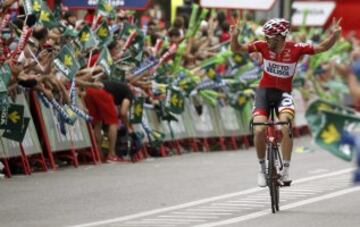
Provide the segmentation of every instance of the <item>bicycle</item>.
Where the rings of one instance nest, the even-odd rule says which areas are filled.
[[[277,112],[275,105],[271,103],[270,108],[270,116],[268,122],[262,123],[255,123],[251,119],[250,126],[250,130],[253,135],[253,126],[267,126],[266,143],[267,150],[266,154],[267,158],[267,166],[265,174],[266,175],[267,185],[269,187],[271,203],[271,207],[272,213],[279,211],[279,198],[280,196],[279,191],[279,187],[286,186],[290,186],[291,182],[285,183],[280,180],[281,176],[281,172],[283,169],[283,164],[282,157],[279,151],[278,142],[278,136],[276,130],[276,126],[281,125],[288,125],[290,129],[292,129],[292,125],[291,120],[285,121],[279,121],[275,122],[274,112],[278,113]],[[289,135],[292,139],[292,131],[293,130],[289,130]]]

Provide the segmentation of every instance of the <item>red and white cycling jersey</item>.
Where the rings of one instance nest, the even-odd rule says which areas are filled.
[[[314,54],[314,48],[311,44],[305,43],[296,43],[289,41],[285,41],[285,46],[282,52],[278,54],[270,50],[266,41],[255,41],[249,45],[249,53],[255,52],[259,52],[262,54],[264,67],[264,72],[262,77],[260,81],[259,87],[266,88],[276,88],[286,92],[291,92],[292,88],[292,81],[295,71],[297,62],[302,55],[309,54]]]

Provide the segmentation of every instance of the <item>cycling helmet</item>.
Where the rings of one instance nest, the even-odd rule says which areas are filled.
[[[290,25],[289,21],[286,20],[282,18],[276,18],[268,21],[263,25],[263,29],[262,29],[265,36],[271,38],[279,34],[283,36],[285,36],[289,33]]]

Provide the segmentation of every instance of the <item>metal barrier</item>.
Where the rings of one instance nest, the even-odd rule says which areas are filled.
[[[47,169],[40,144],[39,140],[29,108],[29,106],[24,93],[20,92],[17,96],[15,102],[11,102],[13,103],[20,104],[24,106],[24,117],[30,118],[30,120],[23,142],[19,143],[15,141],[4,138],[0,138],[2,140],[0,148],[3,152],[0,152],[1,158],[6,158],[6,161],[11,158],[20,158],[23,165],[24,172],[27,174],[31,174],[31,168],[28,159],[29,158],[35,157],[41,165],[44,171],[48,170]],[[7,176],[12,175],[8,171]]]
[[[56,114],[52,108],[48,108],[40,101],[35,93],[32,93],[32,100],[34,104],[36,109],[36,113],[39,120],[39,124],[41,128],[41,135],[40,135],[43,139],[44,144],[44,148],[49,158],[52,169],[56,169],[55,161],[53,155],[57,153],[66,151],[68,153],[63,155],[65,157],[70,159],[76,168],[79,164],[78,157],[78,153],[84,151],[84,155],[89,157],[95,165],[100,161],[98,151],[94,146],[95,142],[91,140],[93,139],[89,132],[90,128],[84,120],[79,117],[73,126],[67,125],[66,126],[67,135],[65,136],[61,133],[58,121],[56,118]],[[82,105],[79,101],[77,105]]]
[[[187,147],[193,151],[211,151],[212,145],[216,144],[216,149],[220,144],[220,150],[228,150],[227,144],[232,145],[233,149],[237,150],[239,141],[247,147],[250,145],[248,138],[250,134],[249,127],[249,123],[251,119],[252,102],[248,102],[242,110],[237,110],[229,106],[218,106],[214,107],[204,104],[202,106],[202,114],[199,115],[190,101],[186,98],[185,103],[185,111],[181,114],[175,115],[178,121],[160,121],[154,109],[150,108],[144,108],[143,121],[152,129],[165,133],[164,144],[160,146],[161,152],[161,156],[168,156],[171,149],[176,148],[176,154],[181,154],[180,149],[182,145]],[[100,160],[100,155],[96,148],[96,143],[92,133],[91,128],[83,119],[78,119],[73,126],[66,125],[68,134],[65,136],[61,134],[55,114],[52,108],[48,108],[39,101],[35,93],[32,93],[31,100],[34,105],[35,109],[37,123],[41,126],[37,132],[24,94],[19,94],[17,98],[16,102],[25,106],[25,116],[31,118],[30,124],[22,145],[1,137],[2,144],[0,144],[0,158],[3,162],[12,157],[21,157],[23,160],[25,173],[30,173],[30,167],[26,157],[41,154],[44,168],[46,167],[39,140],[40,137],[46,155],[52,168],[56,170],[56,167],[53,155],[59,155],[65,151],[65,157],[70,158],[74,165],[78,165],[78,152],[86,150],[91,152],[86,154],[92,159],[95,164]],[[295,89],[293,93],[296,110],[295,128],[306,127],[305,112],[305,104],[299,91]],[[147,158],[149,155],[146,150],[149,142],[148,137],[144,135],[143,139],[142,158]],[[134,129],[147,135],[141,124],[134,124]],[[5,169],[9,165],[5,162]],[[39,138],[36,132],[40,133]]]

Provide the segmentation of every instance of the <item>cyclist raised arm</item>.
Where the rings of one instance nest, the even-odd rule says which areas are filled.
[[[239,24],[235,24],[237,25],[232,25],[230,29],[231,35],[231,48],[232,52],[236,53],[247,52],[248,50],[248,44],[240,44],[238,41],[238,37],[240,33],[240,29],[241,29]]]
[[[328,50],[334,45],[340,36],[342,30],[340,26],[339,25],[341,21],[341,17],[340,19],[336,21],[334,17],[332,25],[330,27],[329,34],[328,38],[327,38],[320,43],[316,45],[314,45],[314,50],[315,54],[327,51]]]
[[[247,51],[248,53],[259,52],[263,59],[264,71],[259,83],[259,87],[256,89],[255,100],[253,111],[253,123],[264,123],[268,120],[269,114],[270,104],[273,104],[277,110],[279,120],[284,121],[293,120],[295,115],[295,110],[293,98],[291,94],[292,88],[292,80],[294,75],[297,62],[301,56],[308,54],[311,55],[325,51],[329,49],[334,45],[340,34],[342,28],[338,25],[340,21],[335,21],[331,27],[329,37],[318,45],[314,46],[308,43],[295,43],[291,41],[287,41],[286,37],[290,30],[290,24],[287,20],[280,18],[268,20],[263,26],[263,32],[265,36],[265,40],[260,40],[244,44],[238,44],[239,26],[233,26],[232,31],[231,50],[236,53]],[[260,171],[258,175],[258,185],[262,187],[266,186],[265,172],[266,126],[254,126],[254,142],[260,166]],[[281,145],[284,167],[282,174],[282,182],[289,184],[291,181],[289,174],[289,169],[293,144],[292,138],[290,137],[288,125],[282,125],[281,131],[283,135]]]

